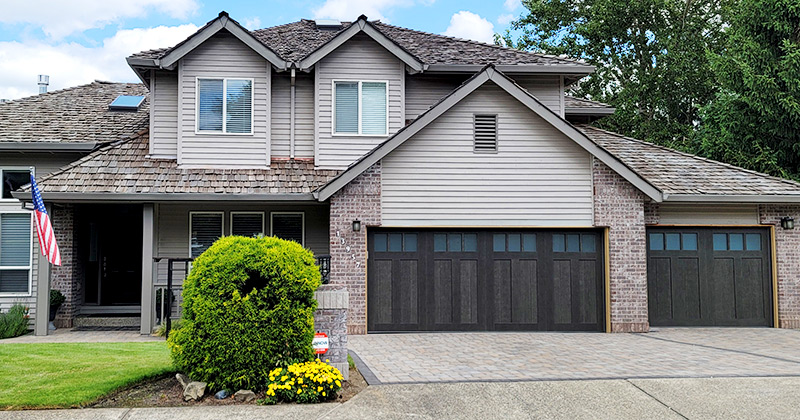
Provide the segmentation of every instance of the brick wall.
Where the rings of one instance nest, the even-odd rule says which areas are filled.
[[[366,234],[368,227],[381,226],[381,166],[378,162],[330,198],[330,246],[331,264],[330,285],[346,286],[349,293],[348,332],[352,334],[366,334]],[[352,223],[356,219],[360,220],[362,228],[359,232],[353,232]]]
[[[778,303],[779,328],[800,328],[800,228],[786,230],[780,227],[780,219],[784,217],[793,217],[796,223],[800,223],[800,205],[759,205],[760,223],[775,225],[775,244],[777,261]]]
[[[647,299],[646,236],[645,227],[645,196],[627,181],[598,160],[593,159],[594,205],[595,226],[609,227],[609,249],[611,312],[611,332],[645,332],[649,330]]]
[[[62,266],[51,266],[51,288],[62,292],[66,299],[58,311],[54,324],[60,328],[71,328],[79,305],[82,299],[81,281],[78,275],[79,268],[78,260],[76,238],[74,234],[75,218],[75,212],[73,205],[54,205],[51,211],[51,219],[57,242],[60,251]]]

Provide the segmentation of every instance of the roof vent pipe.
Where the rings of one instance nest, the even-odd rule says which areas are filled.
[[[49,82],[49,75],[38,75],[38,77],[39,94],[47,93]]]

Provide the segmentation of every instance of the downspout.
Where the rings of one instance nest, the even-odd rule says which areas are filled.
[[[294,160],[295,156],[295,92],[296,70],[295,68],[291,68],[290,95],[290,159]]]

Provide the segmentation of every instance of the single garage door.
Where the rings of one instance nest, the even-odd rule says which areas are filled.
[[[648,228],[648,287],[650,324],[656,326],[770,326],[772,322],[772,282],[769,229],[663,228]]]
[[[369,331],[509,331],[564,330],[602,331],[604,317],[602,232],[596,231],[503,230],[442,230],[370,229],[368,233],[368,283],[367,302]]]

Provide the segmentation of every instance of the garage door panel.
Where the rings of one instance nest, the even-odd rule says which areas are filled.
[[[735,304],[736,300],[734,282],[736,272],[733,258],[717,257],[713,259],[713,281],[711,284],[711,292],[712,296],[711,303],[711,316],[719,323],[726,323],[736,318],[735,311]]]
[[[460,286],[459,290],[460,298],[460,317],[459,322],[462,324],[478,324],[478,260],[460,260]]]
[[[401,281],[395,282],[394,295],[398,297],[398,304],[393,307],[397,309],[398,313],[393,316],[398,319],[400,324],[416,324],[419,322],[418,311],[418,300],[419,264],[417,260],[399,260]]]
[[[388,324],[392,323],[392,307],[393,273],[393,260],[375,260],[373,263],[374,274],[370,289],[373,293],[371,295],[371,304],[375,306],[372,315],[375,323],[382,324]]]
[[[760,318],[765,316],[764,306],[763,261],[761,258],[742,258],[741,263],[741,275],[736,284],[736,311],[737,319],[743,320]]]
[[[514,323],[531,324],[536,324],[538,316],[537,295],[537,261],[533,259],[522,259],[517,261],[513,266],[511,294],[511,320]]]
[[[598,276],[596,260],[578,260],[579,272],[577,279],[573,279],[573,283],[577,283],[574,294],[577,301],[573,307],[577,313],[576,319],[579,324],[592,324],[598,322],[597,282],[593,281]]]
[[[451,260],[444,260],[438,259],[434,261],[434,288],[433,292],[434,318],[436,324],[451,324],[454,322],[453,315],[453,292],[452,281],[453,269]]]
[[[492,283],[494,295],[494,323],[510,323],[512,319],[511,312],[511,275],[512,271],[511,267],[512,263],[511,260],[501,260],[495,259],[493,262],[493,268]]]
[[[676,260],[676,268],[677,274],[671,283],[672,307],[671,312],[679,319],[695,319],[702,318],[701,307],[701,294],[700,283],[699,262],[697,257],[678,257]]]
[[[650,299],[650,309],[649,307],[651,322],[655,319],[659,320],[666,319],[672,319],[673,315],[672,292],[672,278],[671,261],[670,257],[658,258],[653,257],[648,263],[648,277],[653,280],[649,282],[648,288]]]
[[[572,288],[571,281],[572,275],[571,260],[553,260],[553,302],[554,324],[568,324],[572,323]]]

